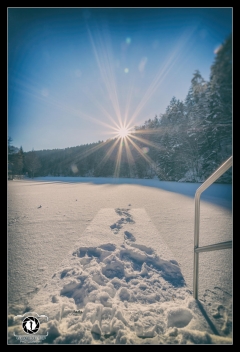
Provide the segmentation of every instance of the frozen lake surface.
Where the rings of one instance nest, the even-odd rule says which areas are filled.
[[[200,253],[199,297],[220,336],[216,338],[211,328],[203,322],[191,296],[193,273],[194,193],[201,184],[166,182],[154,180],[93,178],[44,177],[31,180],[8,181],[8,303],[10,322],[14,314],[22,314],[28,305],[38,311],[44,307],[49,311],[41,312],[56,320],[57,314],[56,307],[84,311],[80,318],[83,331],[81,337],[77,337],[65,326],[70,318],[62,313],[61,326],[50,325],[50,331],[57,329],[58,334],[51,337],[47,343],[186,343],[197,343],[230,343],[232,334],[231,326],[232,314],[232,249]],[[232,239],[232,185],[213,184],[201,197],[200,246]],[[135,318],[141,306],[142,318],[134,326],[129,323]],[[162,309],[162,320],[148,310],[156,311],[157,306]],[[100,286],[99,279],[103,274],[106,291]],[[78,286],[70,283],[81,281],[84,288],[79,291]],[[15,343],[11,336],[14,325],[9,328],[10,343]],[[80,258],[80,262],[73,264],[72,257]],[[147,309],[152,319],[144,318]],[[103,321],[104,315],[108,315],[108,323]],[[117,269],[111,264],[118,260]],[[94,290],[98,291],[100,296],[94,296]],[[82,279],[75,273],[80,270]],[[114,284],[114,277],[118,278],[119,282]],[[155,291],[159,291],[157,296],[152,296]],[[99,317],[93,312],[100,311]],[[189,329],[191,338],[186,334]],[[119,313],[115,308],[119,305]],[[153,290],[154,283],[158,286]],[[88,258],[82,263],[84,257]],[[90,268],[95,267],[95,272]]]

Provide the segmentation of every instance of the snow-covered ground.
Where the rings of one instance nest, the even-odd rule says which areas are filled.
[[[41,343],[92,344],[209,344],[232,343],[232,249],[200,253],[199,292],[199,305],[192,297],[193,261],[194,195],[200,184],[165,182],[154,180],[87,178],[46,178],[8,182],[8,287],[9,343],[20,343],[12,333],[23,334],[19,319],[13,320],[14,315],[32,311],[47,315],[50,320],[41,322],[41,333],[48,331],[48,337]],[[213,184],[201,197],[200,245],[232,240],[232,189],[230,185]]]

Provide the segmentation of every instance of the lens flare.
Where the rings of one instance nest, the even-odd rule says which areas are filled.
[[[147,154],[149,152],[149,148],[147,147],[143,147],[142,150],[144,154]]]

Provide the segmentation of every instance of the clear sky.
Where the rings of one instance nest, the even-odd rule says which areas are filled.
[[[213,63],[216,49],[232,31],[232,8],[8,8],[8,136],[12,137],[14,146],[22,146],[24,151],[46,149],[65,148],[105,140],[116,136],[116,129],[125,123],[130,127],[142,124],[148,119],[165,112],[172,97],[182,100],[186,97],[194,71],[199,70],[205,80],[209,80],[210,68]]]

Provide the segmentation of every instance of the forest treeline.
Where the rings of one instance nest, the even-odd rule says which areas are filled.
[[[135,126],[135,130],[129,137],[118,142],[114,139],[63,149],[45,150],[25,152],[21,149],[12,146],[11,136],[8,140],[8,170],[9,178],[19,175],[26,175],[30,177],[43,176],[65,176],[124,177],[155,178],[168,181],[202,182],[209,176],[228,158],[232,155],[232,35],[230,35],[218,49],[215,59],[211,67],[210,81],[205,81],[198,70],[194,71],[188,93],[184,101],[172,98],[165,112],[148,120],[142,126]],[[232,183],[232,167],[216,182]]]

